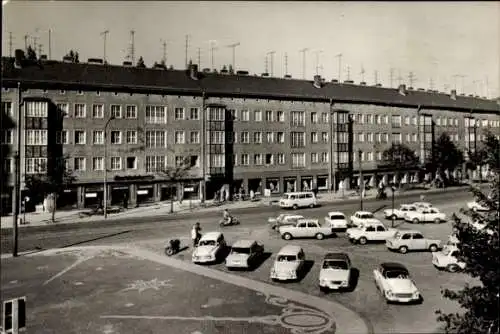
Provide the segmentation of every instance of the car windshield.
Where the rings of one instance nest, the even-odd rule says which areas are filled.
[[[391,279],[407,279],[409,276],[408,272],[404,270],[390,270],[385,273],[385,277]]]
[[[362,214],[359,216],[363,219],[367,219],[374,218],[374,215],[370,213],[366,213],[368,214]]]
[[[394,236],[395,240],[396,239],[402,238],[401,237],[402,234],[400,232],[396,232],[396,234]]]
[[[202,240],[199,242],[199,246],[214,246],[216,245],[216,241],[214,240]]]
[[[250,254],[250,248],[244,247],[236,247],[238,248],[233,247],[231,251],[232,253],[241,254]]]
[[[342,215],[330,215],[330,219],[333,220],[342,220],[346,218]]]
[[[280,262],[292,262],[297,260],[297,257],[294,255],[280,255],[277,257],[277,261]]]
[[[331,269],[348,270],[348,266],[346,262],[341,260],[327,260],[323,262],[323,269]]]
[[[289,195],[285,194],[280,198],[286,200],[289,198]]]

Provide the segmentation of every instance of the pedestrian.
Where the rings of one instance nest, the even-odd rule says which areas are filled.
[[[198,221],[192,228],[191,232],[191,236],[193,244],[193,248],[196,247],[201,237],[201,229],[200,224]]]

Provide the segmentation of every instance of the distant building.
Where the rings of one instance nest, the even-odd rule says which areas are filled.
[[[58,152],[68,157],[67,166],[74,171],[77,181],[72,188],[66,190],[60,204],[81,207],[96,205],[103,192],[103,169],[108,167],[109,203],[121,204],[125,198],[131,206],[168,199],[173,192],[181,197],[199,197],[202,192],[200,186],[205,178],[207,199],[211,199],[224,184],[229,191],[261,192],[269,188],[272,193],[317,188],[321,191],[337,187],[340,181],[356,187],[360,152],[365,178],[388,176],[411,171],[378,170],[377,166],[382,158],[382,152],[393,143],[403,143],[416,151],[423,164],[432,161],[432,142],[445,130],[457,145],[466,151],[474,146],[486,129],[500,135],[500,108],[498,101],[440,92],[409,89],[402,85],[397,89],[346,83],[324,82],[318,75],[312,81],[251,76],[242,71],[232,74],[201,73],[194,64],[187,71],[107,65],[95,58],[86,64],[43,60],[38,64],[22,64],[13,58],[2,58],[2,109],[16,124],[18,83],[21,87],[26,115],[22,146],[22,172],[31,173],[45,172],[44,165],[50,155]],[[192,165],[188,178],[181,183],[172,184],[156,169],[178,163],[187,157]],[[6,172],[12,171],[12,156],[16,143],[15,128],[4,130],[3,143],[10,146],[10,154],[4,159]],[[106,140],[108,161],[104,161],[104,126],[112,114],[115,118],[109,124]],[[9,205],[11,191],[4,185],[3,204]],[[66,113],[60,125],[53,123],[50,116]]]

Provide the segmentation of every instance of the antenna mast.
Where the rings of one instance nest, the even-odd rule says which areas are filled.
[[[431,90],[434,90],[434,82],[432,76],[430,79],[429,86]]]
[[[103,38],[103,62],[105,63],[107,62],[106,55],[107,37],[108,33],[109,35],[109,30],[106,30],[100,33],[100,34]]]
[[[288,58],[287,53],[285,53],[284,58],[285,71],[285,75],[289,74],[288,73]]]
[[[342,72],[341,74],[342,64],[342,56],[343,56],[341,52],[334,57],[338,58],[338,79],[340,84],[341,80],[341,76]]]
[[[43,45],[41,43],[39,44],[38,45],[38,56],[40,59],[41,53],[42,55]]]
[[[13,41],[13,37],[12,32],[9,32],[9,56],[12,57]]]
[[[410,87],[413,87],[413,85],[416,80],[416,78],[413,72],[409,72],[409,75],[408,75]]]
[[[186,35],[185,36],[185,64],[187,68],[188,65],[188,57],[189,41],[190,35],[188,34]]]
[[[131,40],[130,57],[133,65],[135,65],[135,31],[133,30],[130,31],[131,36]]]
[[[274,54],[277,52],[273,51],[271,51],[266,54],[269,55],[270,61],[270,65],[271,69],[270,76],[273,76],[274,72],[273,74],[274,67],[273,69],[274,61]],[[267,73],[267,70],[266,71]]]
[[[234,71],[235,69],[235,51],[236,47],[240,45],[240,44],[238,41],[237,43],[231,44],[226,47],[232,48],[232,65]]]
[[[215,70],[214,59],[214,51],[218,49],[215,45],[216,40],[211,40],[210,43],[211,60],[211,63],[212,71]]]
[[[167,42],[165,40],[161,39],[162,47],[162,64],[166,66],[167,56]]]
[[[51,29],[48,29],[48,59],[51,59]]]
[[[394,71],[394,68],[390,68],[390,87],[393,88]]]
[[[266,74],[269,73],[268,70],[268,54],[266,54],[265,59],[265,71],[264,71]]]
[[[319,75],[319,69],[321,68],[320,63],[320,54],[324,52],[319,50],[315,52],[316,58],[316,75]]]
[[[378,71],[376,70],[374,72],[374,76],[375,84],[376,86],[379,82],[378,81]]]
[[[32,36],[33,44],[33,49],[36,53],[37,47],[38,36],[34,36],[33,38]]]
[[[347,69],[347,80],[350,81],[350,67],[348,64]]]
[[[299,51],[300,52],[302,53],[303,66],[302,70],[303,78],[304,80],[306,77],[306,53],[309,49],[310,48],[305,48]]]
[[[198,61],[198,67],[201,68],[201,48],[198,47],[197,49]]]
[[[363,64],[361,66],[361,72],[360,70],[361,78],[361,82],[365,82],[365,76],[364,78],[365,70]]]
[[[24,34],[25,53],[26,51],[27,53],[28,45],[28,39],[30,36],[26,34],[25,36]]]
[[[401,71],[402,70],[398,69],[398,75],[397,79],[398,81],[398,85],[401,85],[403,78],[401,75]]]

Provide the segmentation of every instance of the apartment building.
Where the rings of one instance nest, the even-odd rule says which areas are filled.
[[[414,149],[424,163],[432,158],[432,143],[442,131],[447,132],[459,147],[465,150],[474,148],[487,129],[500,136],[500,105],[495,101],[477,97],[410,89],[402,85],[398,89],[324,81],[316,75],[313,81],[251,76],[245,73],[235,75],[199,72],[195,64],[185,71],[160,68],[146,69],[127,66],[104,65],[99,61],[78,64],[46,60],[36,64],[29,64],[17,58],[2,58],[2,113],[13,122],[13,127],[4,129],[2,140],[7,153],[4,166],[7,173],[13,170],[13,155],[17,146],[16,121],[20,110],[22,115],[21,158],[22,176],[47,171],[46,162],[59,153],[77,180],[61,197],[62,204],[82,207],[94,205],[103,198],[104,169],[107,167],[108,203],[134,205],[167,199],[174,194],[184,197],[198,197],[205,193],[208,199],[224,185],[229,193],[239,190],[261,192],[268,188],[272,193],[317,188],[322,191],[336,187],[341,180],[347,186],[356,184],[360,162],[366,178],[392,177],[397,171],[379,170],[382,154],[392,143],[403,143]],[[188,160],[191,167],[182,182],[173,182],[163,171],[166,166],[171,168]],[[3,187],[4,204],[10,201],[8,187]],[[19,95],[24,104],[18,107]],[[5,184],[13,184],[10,177]]]

